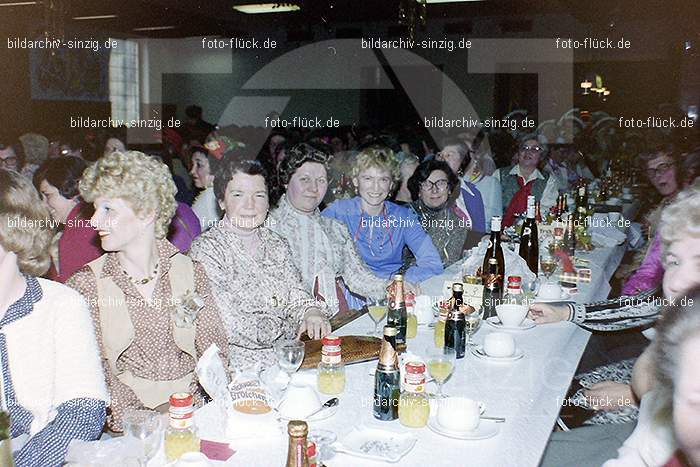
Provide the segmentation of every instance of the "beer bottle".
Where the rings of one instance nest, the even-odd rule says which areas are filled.
[[[400,373],[396,348],[396,340],[397,330],[393,327],[388,325],[384,327],[384,340],[382,341],[375,378],[373,409],[374,418],[383,421],[389,421],[398,419],[398,412],[400,393]]]
[[[307,444],[308,426],[306,422],[298,420],[291,420],[288,424],[288,430],[289,440],[286,467],[309,467],[307,452]]]
[[[406,344],[407,316],[407,311],[404,294],[404,289],[403,274],[395,274],[389,290],[389,306],[387,318],[387,325],[395,327],[397,331],[396,340],[397,344]]]
[[[534,200],[534,196],[528,196],[527,218],[522,228],[522,233],[520,241],[519,254],[526,262],[531,271],[537,275],[539,266],[539,254],[538,231],[536,219]]]

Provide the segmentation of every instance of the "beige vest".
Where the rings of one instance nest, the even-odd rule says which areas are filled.
[[[193,379],[194,372],[191,372],[179,379],[168,381],[154,381],[135,376],[129,371],[119,371],[116,366],[117,359],[133,342],[135,331],[129,313],[124,292],[108,277],[100,277],[106,256],[106,254],[88,264],[96,277],[102,335],[102,344],[112,373],[122,382],[131,388],[146,407],[154,408],[168,401],[171,394],[177,392],[189,392],[189,386]],[[168,274],[173,295],[195,290],[193,265],[190,258],[178,253],[171,258],[171,266]],[[196,359],[195,340],[195,326],[183,328],[173,324],[174,339],[178,348]]]

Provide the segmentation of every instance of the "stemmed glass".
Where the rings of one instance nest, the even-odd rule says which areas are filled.
[[[465,314],[465,329],[468,335],[468,340],[466,344],[467,349],[471,348],[472,344],[472,337],[478,330],[482,322],[484,311],[484,307],[479,307],[475,308],[473,312]]]
[[[374,329],[370,330],[371,336],[377,336],[379,332],[379,326],[380,322],[384,319],[387,314],[387,306],[385,300],[372,300],[368,306],[368,313],[370,317],[374,323]]]
[[[156,411],[139,409],[127,409],[124,414],[123,419],[123,428],[125,436],[130,436],[140,441],[143,448],[142,455],[138,459],[140,466],[146,466],[151,459],[156,455],[160,448],[163,438],[163,426],[162,415]]]
[[[297,371],[303,362],[305,351],[305,346],[303,342],[299,340],[289,339],[291,340],[280,340],[274,343],[274,352],[278,359],[278,363],[280,367],[289,377],[291,380],[291,375]]]
[[[556,258],[550,255],[543,255],[540,260],[540,268],[545,276],[547,277],[548,283],[557,266],[557,262]]]
[[[431,377],[435,380],[438,387],[437,397],[443,398],[445,395],[442,389],[443,384],[450,376],[454,370],[456,358],[456,354],[454,349],[447,347],[441,347],[428,352],[428,370]]]
[[[534,279],[530,280],[525,279],[522,283],[522,290],[524,294],[528,301],[528,305],[533,301],[537,294],[539,290],[540,285],[540,281],[539,277],[535,276],[534,275]]]

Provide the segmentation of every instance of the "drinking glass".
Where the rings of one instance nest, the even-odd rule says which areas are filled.
[[[153,410],[133,409],[126,409],[123,418],[123,428],[125,436],[130,436],[140,441],[143,449],[142,454],[138,459],[139,466],[146,466],[151,459],[156,455],[159,450],[163,440],[163,419],[161,414]]]
[[[465,329],[468,335],[468,340],[466,344],[467,350],[473,345],[472,340],[472,336],[477,332],[481,325],[483,317],[484,311],[484,307],[475,308],[473,312],[465,314]]]
[[[454,349],[447,347],[442,347],[437,349],[434,349],[428,353],[428,370],[431,377],[435,380],[438,387],[438,391],[437,396],[441,398],[445,396],[442,389],[443,384],[450,376],[454,369],[456,358],[456,354]]]
[[[527,280],[527,279],[522,282],[522,289],[523,293],[528,300],[528,305],[533,301],[539,290],[540,284],[540,279],[536,276],[531,280]]]
[[[550,255],[543,255],[540,260],[540,268],[545,276],[547,277],[548,283],[557,266],[557,262],[556,258]]]
[[[278,363],[281,369],[288,374],[291,380],[291,375],[299,369],[303,361],[305,352],[305,346],[302,341],[290,339],[291,340],[280,340],[274,343],[274,350],[278,359]]]
[[[377,336],[379,332],[379,326],[380,322],[384,319],[387,314],[387,306],[385,300],[374,300],[369,303],[368,308],[368,313],[370,317],[374,323],[374,329],[369,331],[372,336]]]

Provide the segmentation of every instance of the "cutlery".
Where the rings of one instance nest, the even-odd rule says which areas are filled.
[[[503,417],[497,417],[487,416],[481,415],[480,419],[485,420],[492,421],[496,423],[503,423],[507,420]]]
[[[307,419],[315,415],[325,409],[337,406],[339,402],[339,398],[334,398],[328,400],[328,401],[324,403],[321,407],[310,414],[306,416]]]

